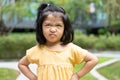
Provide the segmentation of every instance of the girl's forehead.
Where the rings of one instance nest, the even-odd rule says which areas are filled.
[[[50,14],[45,18],[61,18],[62,20],[61,16],[57,15]]]
[[[48,14],[50,15],[46,15],[48,16],[45,18],[45,21],[48,20],[54,21],[52,20],[57,21],[55,20],[59,21],[62,21],[63,23],[62,17],[58,15]]]
[[[49,16],[59,17],[63,18],[61,17],[65,14],[58,12],[46,12],[45,15],[46,13],[48,17]]]

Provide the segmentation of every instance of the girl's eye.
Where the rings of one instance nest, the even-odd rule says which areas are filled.
[[[50,24],[45,24],[44,26],[48,27],[52,25]]]
[[[56,25],[57,27],[61,27],[61,25]]]
[[[63,26],[59,24],[55,25],[58,27],[62,27]]]

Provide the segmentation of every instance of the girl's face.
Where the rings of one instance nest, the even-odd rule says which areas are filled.
[[[43,22],[42,26],[43,34],[46,39],[47,44],[54,44],[62,42],[60,41],[63,35],[64,31],[64,24],[61,17],[59,16],[55,16],[51,14],[49,14],[45,20]]]

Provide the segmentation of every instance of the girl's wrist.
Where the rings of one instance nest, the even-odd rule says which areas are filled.
[[[80,76],[77,72],[76,74],[79,79],[80,79]]]
[[[30,80],[37,80],[37,76],[36,75],[32,75],[34,76],[31,76]]]

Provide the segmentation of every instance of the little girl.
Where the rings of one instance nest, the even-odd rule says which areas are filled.
[[[92,69],[97,63],[98,62],[98,58],[86,50],[72,43],[73,39],[73,30],[71,24],[67,15],[63,8],[53,5],[45,3],[43,3],[39,6],[38,10],[36,22],[36,39],[38,43],[38,44],[31,48],[26,51],[26,55],[20,60],[18,66],[21,71],[25,76],[31,80],[78,80],[80,79]],[[36,75],[29,69],[28,65],[32,63],[34,63],[38,65],[37,71],[37,75]],[[79,64],[84,61],[85,63],[85,64],[78,72],[74,73],[73,69],[74,69],[75,64]]]

